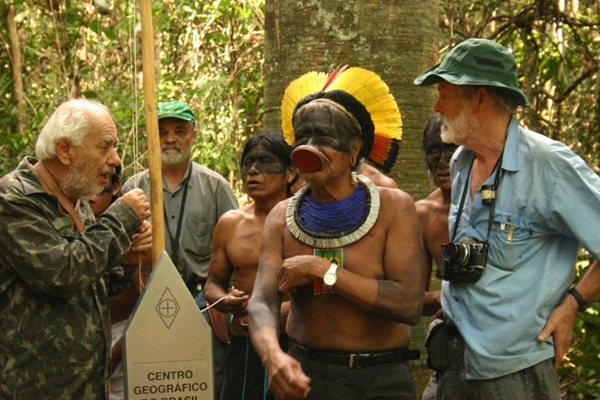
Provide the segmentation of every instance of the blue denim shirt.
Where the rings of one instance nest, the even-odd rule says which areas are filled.
[[[513,116],[509,124],[491,233],[488,239],[489,206],[482,204],[480,188],[471,200],[468,178],[474,153],[464,147],[459,148],[451,161],[452,201],[449,218],[450,236],[455,226],[461,197],[466,184],[468,193],[454,242],[466,237],[489,241],[490,247],[485,270],[477,283],[452,283],[444,281],[442,285],[442,306],[446,315],[456,324],[465,340],[465,360],[467,379],[490,379],[518,371],[555,356],[551,339],[539,344],[536,338],[544,326],[551,312],[563,299],[575,276],[575,263],[580,243],[596,258],[600,258],[600,178],[576,155],[566,146],[537,133],[521,128]],[[484,184],[493,184],[495,176],[494,172]]]

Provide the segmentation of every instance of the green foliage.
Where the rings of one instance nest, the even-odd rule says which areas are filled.
[[[600,301],[596,300],[591,302],[589,307],[584,313],[580,313],[575,321],[573,339],[569,351],[561,365],[558,372],[562,384],[563,398],[572,399],[600,399],[600,331],[599,327]],[[577,276],[581,276],[589,269],[590,263],[589,254],[583,249],[580,255],[580,260],[577,264]]]
[[[144,116],[139,12],[134,1],[113,1],[111,10],[99,12],[91,2],[59,0],[31,0],[14,3],[20,50],[23,58],[24,114],[20,118],[13,95],[9,35],[5,20],[0,27],[0,176],[12,169],[24,155],[32,154],[36,136],[48,115],[62,102],[73,97],[85,97],[99,100],[111,108],[119,130],[125,176],[147,167],[146,137]],[[196,114],[199,138],[193,149],[193,159],[219,172],[240,192],[239,155],[246,140],[260,128],[262,115],[263,15],[264,0],[152,0],[156,48],[156,101],[176,99],[188,102]],[[488,1],[442,0],[440,11],[440,56],[444,55],[450,46],[469,37],[484,37],[496,40],[512,49],[521,70],[522,85],[533,105],[522,112],[521,121],[531,128],[568,144],[596,170],[600,172],[600,95],[598,78],[600,50],[600,3],[594,0],[565,1],[497,0]],[[576,321],[572,351],[559,371],[566,397],[579,399],[598,397],[600,362],[598,346],[600,304],[596,303]],[[8,2],[1,2],[0,11],[5,11]]]
[[[135,2],[114,2],[109,13],[99,13],[89,2],[75,2],[39,0],[15,4],[15,18],[19,32],[23,64],[22,74],[25,88],[27,110],[24,120],[18,121],[12,93],[11,65],[8,53],[9,41],[5,23],[0,32],[0,63],[5,67],[0,75],[0,119],[5,122],[0,128],[0,175],[10,171],[22,156],[32,153],[35,138],[47,116],[62,102],[75,96],[95,99],[107,105],[113,113],[123,142],[121,149],[125,175],[147,167],[146,136],[143,106],[142,63],[139,10],[134,9]],[[193,150],[194,159],[222,174],[239,190],[238,156],[244,143],[260,126],[262,103],[262,80],[263,0],[237,0],[204,2],[192,0],[154,0],[153,5],[153,18],[156,46],[156,102],[176,99],[187,102],[196,113],[199,138]],[[19,122],[25,127],[21,135],[16,135],[15,128]]]
[[[564,389],[568,394],[568,398],[573,399],[600,399],[600,331],[598,328],[600,305],[596,300],[588,310],[577,318],[574,329],[574,336],[571,349],[565,358],[559,370],[559,374]]]

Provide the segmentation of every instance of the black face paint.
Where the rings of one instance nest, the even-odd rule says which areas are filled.
[[[242,176],[246,176],[250,173],[251,169],[264,174],[280,174],[285,173],[286,169],[285,165],[279,160],[275,154],[265,149],[260,144],[248,152],[245,157],[242,164]]]
[[[444,143],[439,134],[431,134],[426,138],[424,147],[425,151],[427,165],[430,171],[432,171],[438,167],[447,167],[453,154],[458,147],[456,144]]]
[[[349,153],[358,137],[359,133],[351,133],[347,125],[354,124],[346,115],[340,113],[334,114],[325,110],[315,109],[300,110],[296,122],[294,125],[294,148],[303,145],[311,145],[317,147],[326,147],[344,153]]]

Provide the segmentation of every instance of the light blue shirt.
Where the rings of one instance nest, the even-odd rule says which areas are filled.
[[[444,312],[457,326],[465,341],[465,362],[467,379],[487,379],[499,377],[529,367],[554,356],[552,340],[539,344],[536,338],[544,326],[551,312],[563,299],[575,276],[574,266],[580,243],[596,258],[600,260],[600,178],[576,155],[565,145],[519,126],[516,118],[512,117],[508,127],[493,223],[489,241],[487,237],[490,206],[482,204],[480,188],[471,200],[468,175],[475,154],[463,146],[459,148],[451,161],[452,201],[449,218],[450,238],[456,222],[461,197],[466,184],[467,194],[455,241],[467,237],[491,243],[485,270],[477,283],[452,283],[444,281],[442,285],[442,305]],[[495,173],[484,184],[493,184]]]

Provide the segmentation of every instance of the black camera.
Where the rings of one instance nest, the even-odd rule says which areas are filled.
[[[465,282],[469,283],[476,282],[481,276],[484,270],[488,252],[489,244],[486,242],[481,242],[470,238],[466,238],[456,242],[452,242],[442,245],[441,253],[436,273],[437,278],[454,282]]]

